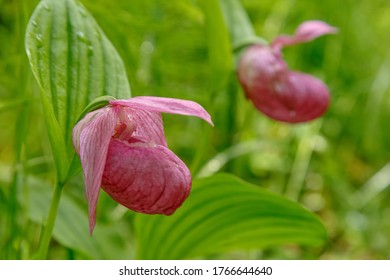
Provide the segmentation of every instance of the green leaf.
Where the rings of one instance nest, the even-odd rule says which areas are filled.
[[[211,76],[211,83],[213,86],[213,90],[218,90],[226,83],[232,70],[233,59],[232,54],[232,49],[230,43],[229,34],[227,29],[225,23],[218,0],[200,0],[200,3],[203,9],[205,16],[205,23],[209,56]]]
[[[267,43],[263,38],[257,37],[250,21],[246,12],[242,6],[239,0],[219,0],[230,35],[231,40],[234,50],[238,50],[242,48],[251,44],[258,43]]]
[[[53,232],[53,238],[58,242],[66,247],[78,252],[87,258],[94,259],[124,259],[134,257],[131,248],[126,248],[129,250],[124,250],[128,243],[124,242],[130,238],[122,234],[117,226],[101,224],[97,225],[93,237],[89,236],[88,218],[86,209],[82,209],[65,191],[61,198],[59,209]],[[40,223],[46,218],[52,194],[52,187],[45,182],[33,177],[28,177],[29,194],[28,209],[29,218],[35,222]],[[20,199],[24,199],[22,193],[20,193]]]
[[[131,94],[123,62],[115,49],[88,11],[77,0],[43,0],[38,5],[30,19],[26,33],[25,46],[32,70],[43,92],[44,111],[49,109],[50,113],[45,112],[45,117],[54,116],[54,120],[46,120],[54,126],[48,126],[53,151],[56,162],[62,158],[66,150],[72,151],[71,146],[71,131],[81,113],[90,102],[99,96],[108,95],[118,98],[129,98]],[[54,140],[61,137],[67,146],[56,148]],[[73,154],[71,152],[66,157],[69,162]],[[64,174],[67,172],[61,170],[60,173]],[[63,148],[63,152],[58,151]]]
[[[326,231],[322,223],[315,215],[296,203],[269,191],[250,184],[230,175],[221,174],[207,178],[194,181],[193,189],[189,198],[177,212],[171,216],[156,216],[141,215],[137,216],[135,227],[139,243],[137,255],[138,259],[184,259],[207,256],[211,254],[228,252],[235,250],[264,248],[284,244],[297,244],[318,246],[324,243],[327,237]]]

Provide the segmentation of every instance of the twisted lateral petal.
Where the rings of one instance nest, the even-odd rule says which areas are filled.
[[[175,99],[173,98],[151,97],[149,96],[138,96],[130,99],[116,100],[110,101],[110,105],[118,105],[128,107],[133,109],[137,109],[154,112],[163,113],[179,114],[184,115],[195,116],[203,119],[212,125],[211,117],[205,109],[197,103],[192,101]]]
[[[165,137],[163,125],[162,118],[160,113],[153,112],[128,108],[124,108],[125,111],[128,117],[130,122],[136,124],[136,128],[132,136],[137,138],[146,139],[150,142],[154,142],[155,144],[167,147],[166,139]]]
[[[160,214],[171,215],[182,204],[189,194],[191,186],[191,176],[187,167],[175,154],[165,147],[142,141],[133,137],[132,142],[128,142],[112,139],[110,143],[102,181],[102,188],[116,201],[128,208],[138,212],[150,214]]]
[[[86,127],[96,118],[102,115],[106,115],[108,110],[112,110],[110,108],[106,107],[105,108],[99,109],[95,111],[93,111],[85,115],[83,119],[78,122],[73,129],[72,134],[72,138],[73,146],[77,154],[80,154],[80,137],[82,130]]]
[[[304,42],[308,42],[326,34],[332,34],[337,33],[338,29],[322,21],[316,20],[306,21],[298,26],[294,35],[293,36],[283,35],[278,37],[272,42],[271,46],[274,48],[279,50],[285,46],[292,45]]]
[[[117,122],[119,108],[114,107],[112,108],[105,108],[91,121],[81,130],[80,137],[80,156],[84,174],[86,193],[89,209],[89,221],[90,233],[92,234],[96,221],[96,206],[106,159],[109,143]],[[79,132],[80,128],[73,132],[74,134]]]

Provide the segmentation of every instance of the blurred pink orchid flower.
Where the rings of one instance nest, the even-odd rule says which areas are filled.
[[[170,215],[182,204],[189,194],[192,182],[190,172],[186,166],[172,151],[168,149],[164,133],[161,112],[168,113],[195,116],[203,119],[212,124],[209,114],[197,103],[190,101],[167,98],[149,97],[145,96],[132,98],[125,100],[111,100],[108,106],[89,113],[73,128],[73,143],[75,150],[80,156],[84,174],[85,186],[89,209],[89,221],[90,233],[92,234],[96,221],[96,208],[100,187],[116,201],[128,208],[141,213]]]
[[[238,77],[247,97],[252,101],[256,108],[272,119],[290,123],[296,123],[309,121],[318,117],[325,113],[329,102],[329,92],[327,86],[320,80],[313,76],[303,73],[289,70],[287,65],[282,57],[281,51],[283,47],[313,40],[318,37],[323,35],[337,32],[337,29],[321,21],[305,21],[300,25],[293,36],[282,35],[278,37],[269,45],[258,44],[248,47],[241,56],[238,67]]]

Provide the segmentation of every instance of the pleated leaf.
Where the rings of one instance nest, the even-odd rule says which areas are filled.
[[[88,11],[77,0],[41,0],[30,19],[26,32],[25,45],[32,70],[41,88],[44,106],[45,114],[45,118],[55,118],[46,121],[57,167],[62,175],[67,174],[62,165],[67,165],[72,155],[67,155],[65,151],[71,151],[70,145],[71,141],[71,131],[79,115],[88,104],[97,97],[104,95],[109,95],[119,98],[130,98],[130,89],[126,74],[124,65],[118,53]],[[64,161],[64,157],[69,160],[65,163],[61,164],[57,162]]]
[[[327,237],[326,231],[322,223],[315,215],[298,204],[270,191],[252,185],[230,175],[222,174],[194,181],[194,186],[189,198],[177,212],[170,217],[158,215],[152,216],[140,214],[136,220],[136,231],[139,243],[137,255],[138,259],[185,259],[202,257],[212,254],[229,252],[237,250],[256,249],[285,244],[297,244],[319,246],[325,242]]]

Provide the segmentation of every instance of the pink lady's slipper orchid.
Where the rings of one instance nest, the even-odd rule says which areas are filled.
[[[290,123],[295,123],[308,121],[316,118],[320,116],[326,111],[329,101],[329,92],[327,86],[320,80],[313,76],[302,73],[289,70],[287,65],[282,57],[281,51],[284,46],[287,46],[310,41],[320,36],[331,33],[336,33],[337,29],[321,21],[306,21],[298,27],[293,36],[279,36],[270,45],[258,44],[248,47],[241,56],[238,67],[238,78],[247,96],[261,112],[273,119]]]
[[[197,116],[212,124],[209,114],[196,102],[168,98],[148,97],[136,97],[125,100],[111,100],[108,106],[89,113],[73,128],[73,144],[76,151],[80,156],[84,173],[86,193],[89,206],[89,227],[92,234],[96,221],[96,208],[100,187],[116,201],[128,208],[141,213],[170,215],[182,204],[189,194],[191,186],[191,176],[187,167],[173,152],[168,149],[164,133],[161,112],[186,115]]]

